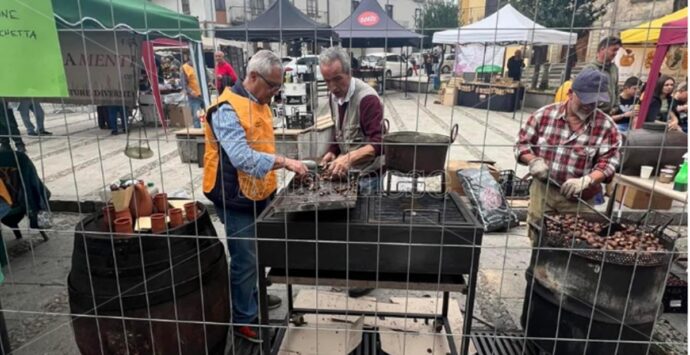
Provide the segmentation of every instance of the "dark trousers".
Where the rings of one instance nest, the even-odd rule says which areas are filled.
[[[4,101],[0,103],[0,109],[6,114],[0,116],[0,148],[11,149],[10,138],[15,142],[15,149],[22,151],[25,149],[25,145],[20,135],[17,122],[13,110],[6,105]]]
[[[117,119],[119,115],[122,123],[123,130],[127,131],[127,110],[122,106],[108,106],[108,123],[110,128],[113,133],[118,131]]]

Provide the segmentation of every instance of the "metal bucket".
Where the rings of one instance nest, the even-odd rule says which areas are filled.
[[[442,172],[445,167],[445,162],[448,149],[457,136],[459,127],[456,123],[451,129],[450,136],[446,136],[438,134],[414,132],[415,131],[405,131],[390,133],[386,133],[383,138],[386,164],[386,169],[397,171],[406,174],[430,175],[434,173]],[[383,124],[386,131],[389,124],[386,119]]]

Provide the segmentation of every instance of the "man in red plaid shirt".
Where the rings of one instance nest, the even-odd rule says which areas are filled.
[[[594,69],[586,69],[581,72],[574,81],[565,102],[551,104],[540,109],[531,115],[521,130],[514,150],[518,161],[529,166],[533,181],[530,188],[530,204],[528,212],[528,221],[540,221],[545,212],[576,212],[581,209],[577,202],[576,195],[590,201],[601,191],[601,183],[611,181],[618,167],[620,157],[619,150],[621,139],[614,121],[607,115],[595,107],[599,102],[609,102],[608,87],[608,76]],[[548,183],[549,177],[561,185],[560,189]]]

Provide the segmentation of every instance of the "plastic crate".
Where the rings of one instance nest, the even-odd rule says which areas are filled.
[[[530,178],[526,179],[522,179],[516,176],[515,171],[511,170],[502,170],[499,174],[499,179],[498,181],[504,194],[506,198],[511,199],[525,199],[529,198],[529,187],[531,183],[532,179]]]
[[[687,313],[688,291],[688,283],[672,274],[669,274],[663,296],[662,300],[664,308],[664,313]]]

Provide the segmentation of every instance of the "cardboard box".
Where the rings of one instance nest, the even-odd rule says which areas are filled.
[[[634,209],[647,210],[645,209],[667,210],[671,208],[673,200],[667,197],[655,193],[653,199],[649,192],[632,187],[619,184],[615,198],[619,204],[623,198],[625,192],[625,200],[623,201],[623,205],[629,208]],[[606,190],[606,195],[610,197],[613,191],[613,184],[608,184]],[[651,198],[651,205],[649,202]]]
[[[446,167],[446,192],[454,191],[464,196],[465,194],[460,180],[457,175],[457,171],[465,169],[479,169],[483,163],[488,167],[491,175],[498,181],[500,173],[500,170],[496,167],[494,162],[486,161],[474,161],[454,160],[450,160]]]
[[[457,88],[453,87],[445,87],[442,92],[441,101],[442,105],[447,106],[455,106],[457,101]]]
[[[167,114],[169,121],[169,125],[172,127],[184,128],[193,126],[193,120],[190,108],[186,106],[170,105],[165,106],[167,110]]]

